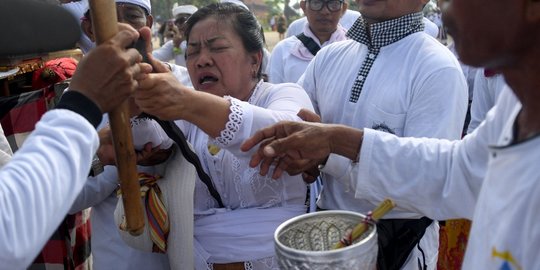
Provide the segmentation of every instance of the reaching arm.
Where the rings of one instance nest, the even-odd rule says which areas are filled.
[[[68,212],[69,207],[79,192],[87,178],[92,158],[98,145],[97,133],[92,125],[78,114],[65,110],[53,110],[43,116],[42,120],[36,125],[36,129],[28,138],[12,159],[0,172],[0,227],[0,238],[4,240],[0,246],[0,261],[9,265],[15,269],[22,269],[28,266],[46,242]]]

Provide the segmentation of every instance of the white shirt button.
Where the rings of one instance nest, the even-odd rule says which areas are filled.
[[[362,81],[364,80],[364,76],[362,75],[358,75],[357,80]]]
[[[367,56],[371,59],[374,59],[375,58],[375,54],[371,54],[373,53],[369,54],[369,56]]]

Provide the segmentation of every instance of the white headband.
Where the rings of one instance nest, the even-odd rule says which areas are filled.
[[[129,122],[131,122],[134,146],[136,150],[142,150],[148,142],[152,143],[152,148],[159,146],[160,149],[168,149],[173,143],[173,142],[162,129],[157,122],[151,119],[147,118],[134,118]]]

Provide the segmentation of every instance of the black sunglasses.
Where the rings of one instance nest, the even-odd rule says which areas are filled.
[[[318,0],[308,0],[308,5],[311,10],[316,11],[320,11],[325,6],[327,7],[329,11],[334,12],[341,10],[343,4],[343,0],[332,0],[328,1]]]

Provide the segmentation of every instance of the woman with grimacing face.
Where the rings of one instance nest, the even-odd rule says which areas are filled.
[[[283,175],[278,182],[267,176],[261,176],[258,171],[249,167],[250,154],[242,152],[239,148],[240,144],[259,129],[280,120],[300,121],[296,114],[302,108],[313,109],[309,98],[303,89],[295,84],[272,84],[263,82],[261,72],[263,38],[259,24],[253,14],[243,7],[230,3],[211,4],[198,10],[188,19],[185,34],[187,42],[186,63],[195,90],[183,86],[168,72],[159,65],[154,65],[156,73],[149,74],[148,78],[140,83],[140,88],[133,94],[140,109],[161,119],[172,120],[182,129],[200,159],[204,169],[210,177],[224,205],[220,206],[216,197],[211,196],[207,186],[197,179],[194,198],[195,228],[196,254],[208,254],[207,260],[197,260],[196,265],[218,269],[225,267],[240,267],[231,269],[279,269],[274,256],[273,233],[278,225],[292,217],[305,213],[306,185],[300,176]]]
[[[261,40],[248,40],[249,29],[242,29],[243,33],[237,31],[233,19],[228,19],[226,15],[210,15],[205,17],[199,16],[189,21],[186,29],[187,41],[186,63],[192,82],[196,89],[221,96],[228,95],[244,100],[248,99],[250,94],[260,79],[260,69],[262,54],[259,44]],[[242,34],[246,35],[244,42]]]

